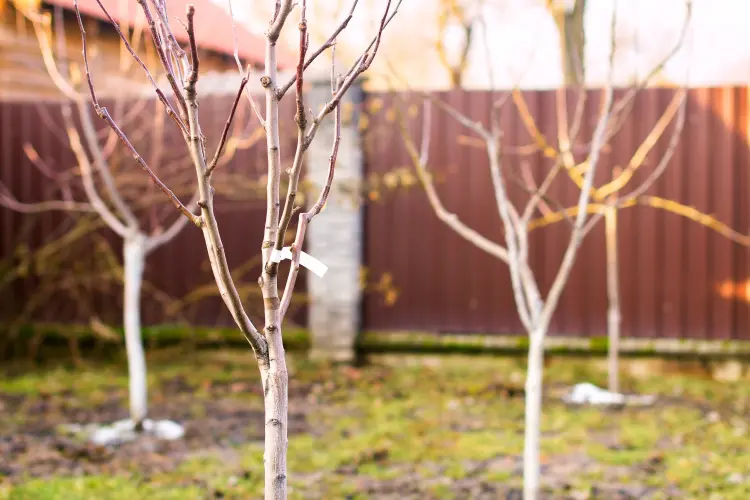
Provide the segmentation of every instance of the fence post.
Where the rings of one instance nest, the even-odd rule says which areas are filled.
[[[360,270],[362,265],[363,225],[362,205],[350,196],[343,196],[337,186],[361,185],[364,173],[364,158],[358,125],[364,94],[360,82],[355,82],[343,98],[341,106],[342,113],[341,136],[335,176],[331,194],[324,209],[308,228],[307,252],[328,266],[328,272],[321,278],[311,273],[308,274],[309,310],[309,328],[312,341],[311,357],[345,362],[353,360],[356,337],[360,328],[361,299]],[[333,119],[329,116],[322,123],[308,152],[307,173],[308,182],[313,186],[311,191],[316,197],[327,175],[333,137]],[[311,107],[315,113],[330,99],[330,80],[326,78],[314,81],[309,95]]]

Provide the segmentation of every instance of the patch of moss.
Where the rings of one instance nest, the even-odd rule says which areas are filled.
[[[194,487],[156,487],[124,477],[91,476],[74,478],[59,478],[37,479],[29,481],[10,490],[5,497],[0,496],[1,500],[90,500],[96,498],[105,498],[109,500],[199,500],[203,498],[199,489]]]
[[[609,340],[605,337],[592,337],[589,341],[589,348],[592,352],[603,353],[607,353],[609,346]]]
[[[145,346],[152,349],[190,343],[194,345],[207,347],[214,346],[246,346],[247,342],[243,335],[234,327],[207,327],[163,324],[142,327],[142,335]],[[98,335],[87,325],[47,324],[41,323],[23,325],[17,328],[14,344],[24,345],[41,340],[42,345],[65,347],[71,338],[75,338],[80,345],[87,346],[103,343],[117,343],[117,340]],[[309,332],[303,328],[286,326],[283,332],[285,349],[295,351],[303,351],[310,348]],[[122,327],[112,327],[111,332],[123,339],[124,333]],[[0,326],[0,338],[7,336],[8,326]]]

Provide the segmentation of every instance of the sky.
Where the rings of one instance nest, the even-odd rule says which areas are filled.
[[[464,86],[470,88],[507,88],[517,86],[525,88],[554,88],[562,83],[558,37],[555,27],[541,0],[485,0],[482,28],[472,49]],[[588,40],[586,54],[587,84],[600,85],[607,79],[612,8],[617,5],[615,82],[623,86],[649,73],[678,43],[686,17],[685,0],[589,0],[585,20]],[[693,13],[683,45],[660,74],[660,81],[695,86],[750,83],[750,0],[693,0]],[[448,79],[434,52],[436,0],[404,0],[398,16],[389,28],[379,59],[371,70],[374,84],[381,86],[398,86],[407,80],[414,87],[439,88],[447,86]],[[351,58],[370,41],[379,14],[385,2],[381,0],[361,0],[356,16],[339,42],[343,58]],[[343,0],[310,0],[308,8],[315,47],[346,13],[349,3]],[[267,24],[269,0],[233,1],[235,15],[255,32],[261,32]],[[292,48],[297,34],[295,29],[288,29],[286,41]],[[449,32],[447,38],[449,46],[456,35]],[[226,8],[228,0],[214,0]]]

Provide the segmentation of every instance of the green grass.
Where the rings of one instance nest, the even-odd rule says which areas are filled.
[[[71,500],[105,499],[110,500],[136,500],[157,498],[161,500],[184,500],[194,499],[198,500],[204,498],[203,494],[199,488],[191,487],[153,487],[135,478],[96,476],[75,478],[56,478],[52,480],[46,480],[34,479],[15,489],[4,493],[0,489],[0,498],[11,500],[56,500],[60,499]]]
[[[293,400],[293,409],[304,410],[310,432],[289,437],[289,472],[290,498],[379,498],[372,485],[392,484],[410,476],[420,493],[403,498],[462,498],[451,484],[467,478],[488,484],[521,485],[514,465],[523,448],[523,398],[507,396],[504,387],[523,387],[523,359],[493,357],[386,357],[363,369],[312,363],[293,355],[289,363],[293,387],[305,393]],[[747,451],[748,425],[743,415],[750,399],[750,389],[744,382],[720,383],[698,375],[678,372],[622,377],[626,390],[682,398],[677,402],[651,408],[608,411],[591,408],[569,408],[556,401],[562,388],[582,380],[604,385],[605,375],[598,364],[581,359],[553,359],[546,369],[547,395],[542,422],[542,461],[550,467],[549,484],[565,482],[576,491],[588,491],[593,484],[647,484],[666,491],[679,491],[679,498],[709,498],[715,493],[726,499],[750,498],[750,455]],[[157,474],[134,466],[108,474],[79,477],[28,478],[13,486],[0,482],[0,499],[210,499],[218,492],[225,498],[261,498],[263,477],[261,444],[248,442],[233,449],[196,449],[172,471]],[[257,371],[249,350],[194,351],[184,354],[175,349],[150,352],[149,379],[153,399],[174,397],[161,384],[176,378],[196,389],[194,405],[211,396],[206,383],[243,384],[238,392],[225,395],[245,407],[261,408]],[[70,399],[69,404],[84,406],[103,402],[114,393],[126,394],[125,365],[88,363],[81,369],[54,365],[0,379],[0,393]],[[559,472],[573,457],[585,457],[579,471]],[[23,426],[25,415],[12,416],[13,425]]]

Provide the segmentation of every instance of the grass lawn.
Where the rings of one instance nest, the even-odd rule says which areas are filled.
[[[258,373],[249,350],[202,350],[186,352],[171,347],[149,353],[152,417],[174,419],[186,425],[186,438],[179,442],[136,441],[113,449],[96,447],[60,433],[60,423],[110,422],[126,416],[126,371],[123,363],[88,363],[78,369],[57,365],[30,368],[15,364],[0,369],[0,499],[157,499],[262,498],[262,404]],[[493,357],[441,357],[391,356],[374,358],[369,366],[358,368],[313,364],[298,356],[291,359],[289,466],[290,497],[301,499],[371,498],[376,499],[472,499],[519,498],[523,433],[523,359]],[[717,382],[698,373],[665,372],[623,377],[626,391],[659,394],[659,402],[651,408],[612,410],[568,407],[558,400],[564,389],[577,382],[606,383],[601,363],[578,358],[555,358],[548,363],[543,429],[543,478],[548,498],[611,498],[750,499],[750,446],[747,416],[750,405],[750,386],[743,382]]]

